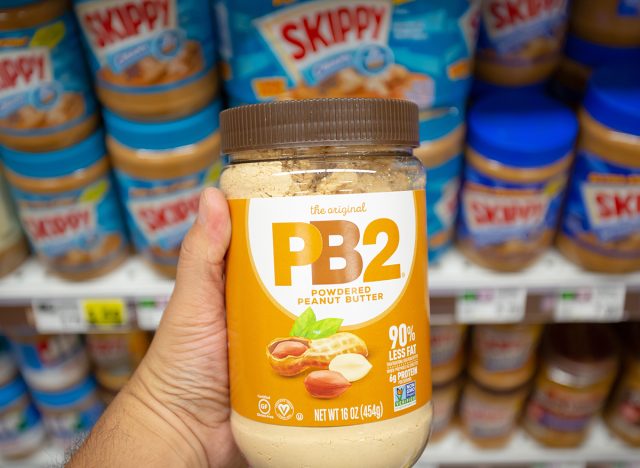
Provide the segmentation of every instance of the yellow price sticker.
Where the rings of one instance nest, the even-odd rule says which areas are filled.
[[[91,299],[82,301],[82,307],[83,315],[87,324],[98,327],[114,327],[126,325],[128,322],[128,313],[125,301],[121,299]]]

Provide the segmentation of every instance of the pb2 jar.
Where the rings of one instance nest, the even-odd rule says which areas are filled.
[[[410,150],[418,144],[418,107],[407,101],[351,98],[277,102],[229,109],[221,114],[222,149],[231,159],[221,178],[221,187],[231,203],[232,237],[227,263],[227,307],[233,435],[243,453],[253,467],[372,467],[411,466],[423,451],[432,421],[428,307],[425,288],[427,267],[424,178],[422,166]]]

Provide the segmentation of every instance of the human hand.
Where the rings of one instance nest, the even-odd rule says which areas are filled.
[[[198,217],[182,244],[175,288],[149,350],[133,377],[110,406],[84,445],[70,462],[70,466],[185,466],[237,467],[246,465],[235,444],[230,429],[229,389],[224,291],[224,259],[230,239],[231,228],[227,201],[218,189],[206,189],[201,196]],[[114,441],[106,444],[104,438],[110,438]]]

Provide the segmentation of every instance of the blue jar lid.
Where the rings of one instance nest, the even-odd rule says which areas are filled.
[[[32,389],[31,393],[34,400],[40,406],[52,408],[66,407],[80,402],[95,391],[97,387],[95,379],[91,376],[72,387],[61,391],[53,392],[45,392]]]
[[[218,130],[219,126],[219,114],[222,108],[220,101],[217,100],[195,114],[177,120],[162,122],[144,122],[127,119],[106,109],[103,112],[106,127],[108,134],[125,146],[136,149],[149,150],[164,150],[194,144],[206,138]]]
[[[14,379],[4,386],[0,387],[0,409],[4,409],[5,407],[10,405],[18,399],[22,397],[27,393],[27,389],[25,384],[21,377],[18,374]]]
[[[420,143],[425,143],[440,139],[457,129],[463,124],[465,111],[463,107],[446,107],[444,108],[438,108],[420,113],[419,130]]]
[[[568,34],[564,52],[567,57],[590,68],[593,68],[608,64],[621,63],[636,63],[640,62],[640,47],[610,47],[598,44],[585,40],[574,35]]]
[[[640,136],[640,66],[633,67],[627,66],[609,66],[599,69],[593,74],[588,86],[586,96],[583,105],[592,117],[604,125],[620,132]]]
[[[106,155],[106,149],[104,143],[104,134],[102,130],[98,130],[86,139],[73,146],[60,150],[42,153],[24,152],[2,147],[1,153],[2,159],[6,167],[18,174],[26,177],[39,178],[49,178],[58,177],[70,174],[80,169],[88,167],[96,163]]]
[[[573,112],[567,107],[541,93],[521,93],[509,92],[488,95],[478,100],[469,113],[468,124],[468,145],[485,157],[505,165],[521,168],[533,168],[552,164],[563,158],[573,147],[578,130],[577,120]]]

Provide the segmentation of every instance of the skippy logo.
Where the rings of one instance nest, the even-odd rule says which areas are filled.
[[[166,30],[175,29],[177,24],[176,0],[98,0],[76,4],[77,16],[93,51],[101,64],[105,61],[109,53],[136,45],[145,47],[139,44],[144,40],[153,38]],[[130,54],[137,57],[139,51],[132,47]]]
[[[175,193],[164,197],[149,200],[141,199],[128,201],[129,208],[135,220],[147,239],[153,242],[172,234],[185,233],[191,226],[198,212],[199,198],[202,187],[197,187],[192,189]]]
[[[524,27],[531,27],[538,26],[545,29],[545,24],[551,24],[553,27],[565,14],[567,6],[567,0],[494,0],[487,3],[484,7],[484,23],[490,37],[497,38],[508,35]]]
[[[22,49],[0,53],[0,98],[21,91],[29,90],[37,88],[40,84],[53,81],[52,70],[49,49],[45,47],[34,47],[36,48]]]
[[[469,188],[463,192],[463,204],[466,221],[471,231],[483,231],[508,228],[536,228],[544,223],[549,204],[549,197],[543,193],[533,194],[514,194],[482,193]]]
[[[94,203],[80,203],[68,207],[24,208],[20,211],[22,222],[31,240],[38,245],[60,244],[89,234],[96,231],[96,216]]]
[[[301,70],[328,59],[331,63],[327,64],[334,72],[352,65],[354,60],[353,54],[362,44],[379,46],[386,49],[392,13],[392,2],[388,0],[372,0],[353,2],[332,0],[306,3],[271,14],[255,21],[257,28],[294,81],[301,81]]]
[[[582,185],[582,193],[591,227],[597,228],[613,226],[622,226],[626,225],[640,227],[640,178],[636,184],[622,184],[588,183]]]
[[[335,316],[337,307],[344,315],[343,325],[352,325],[368,321],[385,312],[401,295],[411,274],[416,243],[416,203],[413,191],[353,195],[338,195],[260,199],[250,199],[247,225],[250,251],[257,274],[264,287],[274,300],[289,312],[297,315],[312,305],[319,319]]]

